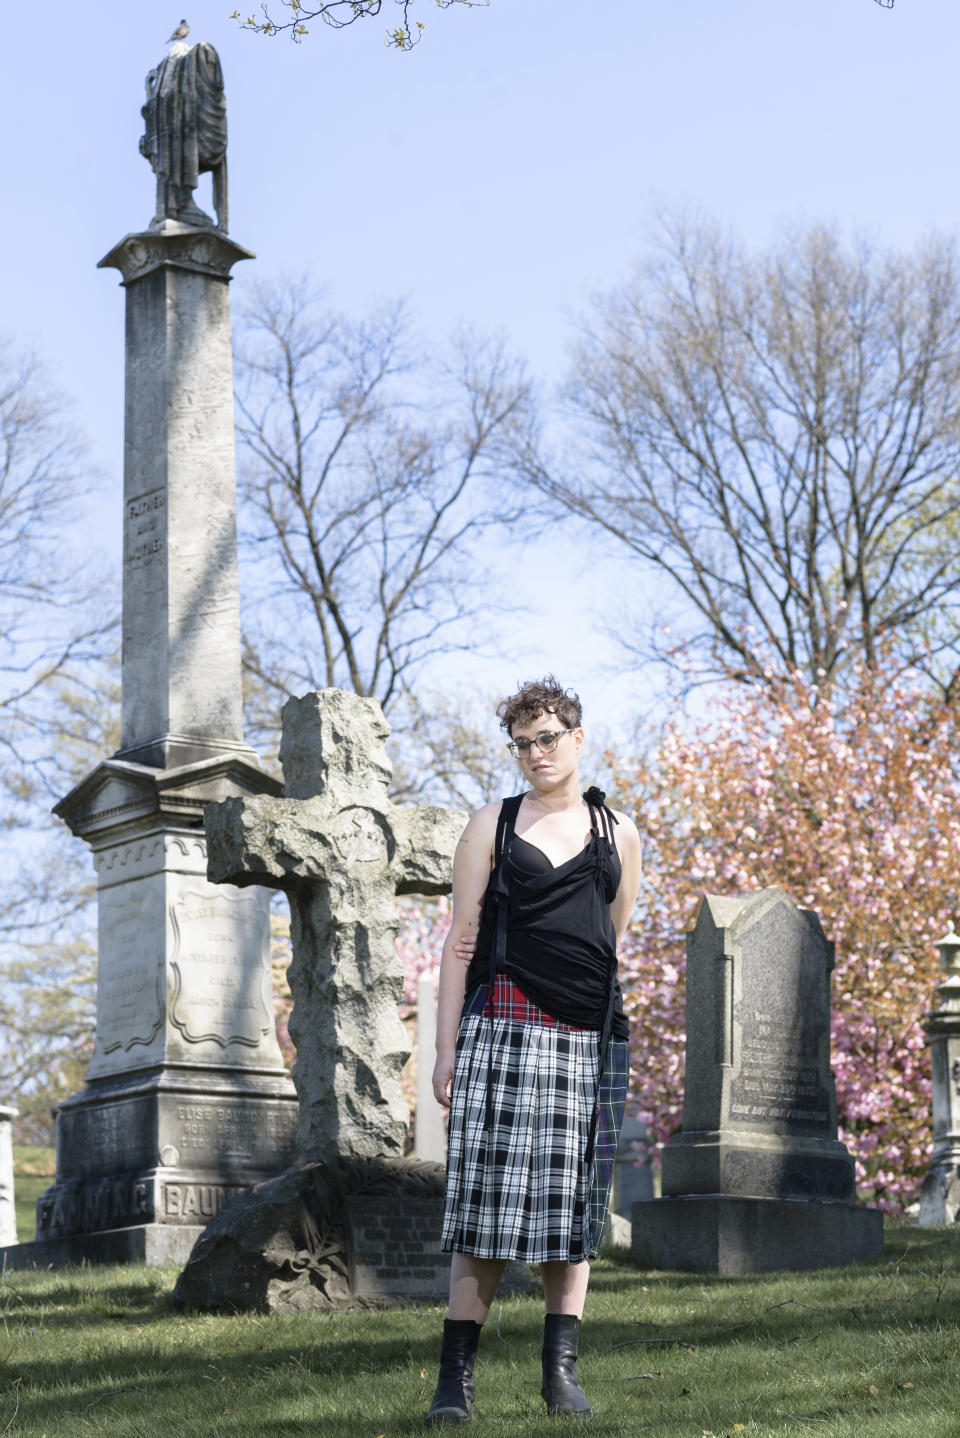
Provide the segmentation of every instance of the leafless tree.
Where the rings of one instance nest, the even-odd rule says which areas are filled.
[[[49,805],[110,748],[96,747],[115,715],[109,712],[115,665],[117,597],[102,572],[84,520],[84,503],[90,472],[82,440],[68,419],[69,408],[39,361],[9,341],[0,341],[0,790],[2,813],[0,843],[6,878],[0,909],[0,1075],[5,1095],[20,1106],[19,1137],[50,1141],[52,1105],[78,1086],[91,1040],[95,959],[90,944],[92,881],[80,842],[55,832]]]
[[[4,965],[0,990],[0,1077],[6,1102],[15,1103],[19,1113],[14,1128],[18,1142],[45,1145],[54,1143],[54,1107],[82,1087],[93,1046],[96,996],[96,951],[87,941],[49,942],[23,948],[24,957]]]
[[[0,787],[5,793],[5,822],[8,826],[39,791],[47,800],[69,773],[59,743],[61,716],[58,698],[65,686],[75,694],[95,692],[102,676],[99,669],[113,646],[117,615],[93,553],[82,542],[79,507],[87,465],[81,438],[65,417],[68,409],[36,357],[18,351],[11,341],[0,341]]]
[[[430,659],[451,649],[477,644],[476,614],[490,605],[477,546],[481,538],[508,526],[514,516],[493,487],[531,413],[531,396],[521,369],[498,344],[460,335],[445,359],[424,359],[400,307],[387,308],[360,322],[326,310],[301,284],[260,292],[244,323],[238,350],[238,429],[245,540],[260,564],[247,586],[245,661],[251,693],[269,727],[283,698],[313,688],[335,686],[378,697],[389,712]]]
[[[406,693],[391,717],[395,727],[389,748],[394,769],[392,791],[396,799],[435,802],[472,810],[515,790],[518,784],[517,765],[506,749],[506,736],[502,736],[493,717],[500,695],[459,684],[454,690],[440,691],[431,687]]]
[[[874,664],[880,647],[891,643],[908,659],[936,664],[945,683],[951,682],[960,627],[960,565],[957,554],[960,459],[960,285],[953,243],[934,237],[911,255],[877,252],[864,242],[847,247],[833,230],[818,227],[785,236],[765,253],[751,254],[707,225],[668,221],[659,252],[626,284],[598,301],[576,352],[566,396],[577,443],[557,457],[531,444],[518,461],[527,479],[638,562],[638,592],[648,598],[658,587],[677,603],[687,661],[696,653],[708,670],[756,680],[791,667],[830,682],[852,657]]]

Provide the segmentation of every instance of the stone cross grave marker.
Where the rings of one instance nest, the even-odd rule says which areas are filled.
[[[284,708],[281,752],[286,797],[234,797],[206,809],[210,878],[219,883],[268,886],[286,891],[290,902],[293,957],[288,975],[294,1003],[289,1028],[298,1053],[293,1075],[301,1107],[297,1144],[300,1161],[401,1157],[409,1121],[399,1077],[409,1051],[398,1011],[403,977],[395,951],[397,894],[436,895],[450,890],[453,852],[467,815],[437,807],[396,805],[387,794],[391,768],[384,749],[389,730],[378,701],[330,689],[288,701]]]

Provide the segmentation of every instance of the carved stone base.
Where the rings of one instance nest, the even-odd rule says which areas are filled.
[[[182,1071],[169,1068],[93,1082],[61,1107],[57,1120],[58,1181],[38,1199],[36,1239],[51,1239],[152,1224],[192,1227],[206,1224],[251,1183],[273,1176],[292,1161],[298,1113],[297,1102],[286,1076]]]
[[[945,1165],[938,1165],[931,1168],[924,1180],[920,1193],[917,1223],[921,1226],[951,1225],[956,1223],[960,1209],[960,1168],[955,1162]]]
[[[883,1217],[880,1211],[850,1204],[740,1197],[694,1195],[663,1198],[633,1204],[631,1244],[633,1260],[643,1268],[733,1275],[782,1270],[794,1271],[843,1265],[877,1256],[883,1249]]]
[[[445,1174],[442,1165],[403,1159],[342,1159],[293,1168],[278,1178],[248,1190],[205,1229],[177,1283],[173,1299],[180,1308],[219,1312],[313,1312],[352,1307],[388,1307],[416,1301],[444,1301],[448,1292],[450,1255],[439,1251]],[[526,1264],[508,1264],[502,1287],[520,1292],[533,1282]]]
[[[662,1158],[662,1191],[664,1196],[715,1195],[843,1202],[854,1201],[854,1159],[840,1141],[787,1135],[753,1133],[729,1129],[714,1131],[680,1131],[664,1147]]]
[[[142,1225],[0,1247],[0,1269],[57,1268],[93,1263],[100,1264],[146,1263],[151,1266],[182,1265],[203,1229],[194,1225],[177,1227],[160,1224]]]

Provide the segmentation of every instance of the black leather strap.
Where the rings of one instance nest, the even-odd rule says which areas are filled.
[[[489,1133],[492,1127],[493,1047],[494,993],[497,971],[505,972],[509,907],[509,888],[506,871],[515,831],[515,826],[523,794],[504,799],[498,819],[495,844],[495,865],[493,883],[493,891],[496,908],[496,929],[490,952],[488,976],[487,1016],[489,1023],[489,1036],[485,1116],[485,1130]]]

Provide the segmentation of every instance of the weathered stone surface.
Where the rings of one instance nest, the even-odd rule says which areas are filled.
[[[632,1229],[631,1220],[609,1209],[608,1210],[601,1239],[601,1249],[620,1248],[631,1248],[632,1238]]]
[[[358,1289],[352,1285],[347,1223],[354,1202],[385,1199],[399,1216],[424,1204],[432,1215],[443,1196],[444,1174],[441,1166],[400,1159],[313,1163],[298,1167],[241,1195],[204,1231],[178,1281],[174,1295],[177,1306],[209,1311],[309,1312],[354,1305],[377,1306],[392,1296],[388,1284],[378,1293],[367,1275]],[[434,1232],[434,1253],[424,1252],[422,1267],[437,1271],[425,1297],[445,1293],[449,1257],[439,1255],[439,1227]]]
[[[290,700],[284,708],[281,754],[288,797],[232,799],[206,810],[210,878],[222,883],[270,885],[285,890],[290,899],[293,958],[288,976],[294,1003],[288,1029],[298,1049],[294,1075],[300,1102],[299,1154],[302,1161],[401,1156],[409,1119],[399,1075],[409,1051],[398,1011],[403,976],[395,952],[397,892],[440,893],[450,888],[453,851],[467,816],[430,806],[416,809],[393,804],[387,792],[391,769],[384,749],[389,730],[378,702],[334,689]]]
[[[57,1180],[37,1203],[37,1233],[51,1262],[132,1258],[164,1249],[156,1229],[183,1230],[187,1238],[168,1241],[178,1256],[199,1227],[242,1187],[281,1171],[291,1160],[297,1101],[277,1043],[273,1019],[266,893],[214,886],[207,878],[202,818],[204,803],[230,795],[280,790],[243,741],[236,550],[232,367],[228,290],[230,268],[250,253],[218,233],[165,220],[156,232],[126,236],[101,263],[121,270],[127,294],[121,752],[99,765],[58,804],[56,811],[94,850],[98,882],[99,926],[97,1029],[87,1084],[57,1112]]]
[[[117,1229],[201,1225],[242,1188],[279,1172],[293,1160],[297,1109],[295,1092],[283,1064],[273,1023],[266,892],[217,887],[207,880],[204,834],[153,816],[153,828],[118,805],[120,779],[112,778],[106,794],[94,783],[62,805],[75,828],[94,844],[100,918],[97,1026],[86,1086],[57,1110],[57,1180],[38,1200],[35,1238],[49,1241]],[[155,793],[169,797],[172,788],[149,770]],[[216,759],[192,767],[219,771],[224,762]],[[200,816],[201,802],[192,791],[187,802]],[[195,772],[187,781],[191,789],[201,781]]]
[[[196,205],[193,193],[202,172],[213,172],[214,201],[219,229],[226,231],[228,222],[226,153],[227,141],[226,107],[220,61],[214,46],[204,42],[188,45],[181,39],[172,45],[162,61],[146,78],[146,99],[142,109],[146,129],[140,141],[140,152],[149,160],[157,178],[157,199],[154,225],[159,225],[167,218],[197,226],[213,226],[213,220]]]
[[[423,970],[418,981],[417,1024],[418,1055],[415,1124],[414,1133],[415,1157],[445,1164],[447,1156],[447,1127],[445,1119],[446,1111],[436,1101],[432,1085],[432,1057],[435,1053],[437,1008],[436,975],[433,970]]]
[[[42,1269],[89,1264],[145,1263],[152,1266],[183,1265],[203,1230],[199,1225],[173,1227],[165,1224],[149,1224],[28,1242],[0,1249],[0,1269],[19,1270],[32,1267]]]
[[[633,1146],[634,1142],[649,1137],[646,1125],[636,1118],[628,1115],[622,1124],[619,1144],[614,1164],[610,1209],[629,1225],[633,1203],[653,1198],[653,1177],[650,1163],[639,1156]]]
[[[94,1079],[166,1063],[282,1071],[283,1065],[275,1033],[269,953],[269,896],[264,890],[242,890],[211,884],[206,876],[206,845],[202,832],[165,827],[119,843],[99,845],[95,854],[99,905],[99,976],[96,1036],[88,1077]]]
[[[849,1201],[854,1191],[853,1159],[836,1137],[836,1102],[830,1064],[829,974],[833,965],[833,946],[825,937],[816,914],[797,908],[783,890],[770,888],[736,899],[705,897],[688,944],[687,993],[687,1066],[682,1129],[663,1150],[663,1196],[697,1193]]]
[[[250,1184],[268,1178],[293,1161],[297,1110],[285,1074],[225,1074],[215,1069],[193,1072],[164,1067],[92,1082],[62,1106],[57,1117],[57,1181],[37,1199],[36,1237],[45,1239],[160,1223],[176,1227],[204,1224]]]
[[[441,1165],[410,1159],[340,1159],[297,1167],[239,1196],[201,1235],[177,1283],[173,1298],[180,1308],[220,1312],[319,1312],[348,1307],[386,1307],[418,1299],[438,1302],[448,1295],[450,1255],[439,1250],[445,1172]],[[534,1282],[526,1264],[509,1263],[505,1271],[500,1292],[523,1292]]]
[[[174,225],[168,232],[127,235],[101,262],[122,271],[127,292],[121,755],[162,768],[242,745],[239,600],[237,583],[232,366],[228,278],[230,266],[251,254],[222,235]]]
[[[712,1195],[697,1195],[634,1203],[631,1231],[632,1259],[643,1268],[716,1273],[730,1275],[839,1266],[876,1257],[883,1249],[883,1215],[877,1210],[844,1203],[835,1204]]]
[[[635,1258],[649,1266],[744,1272],[848,1262],[882,1250],[882,1216],[855,1206],[853,1160],[837,1138],[835,1093],[830,1066],[829,976],[834,954],[815,913],[799,909],[782,889],[773,887],[735,898],[705,897],[688,940],[687,987],[687,1064],[682,1128],[663,1149],[662,1199],[633,1204],[632,1245]]]

